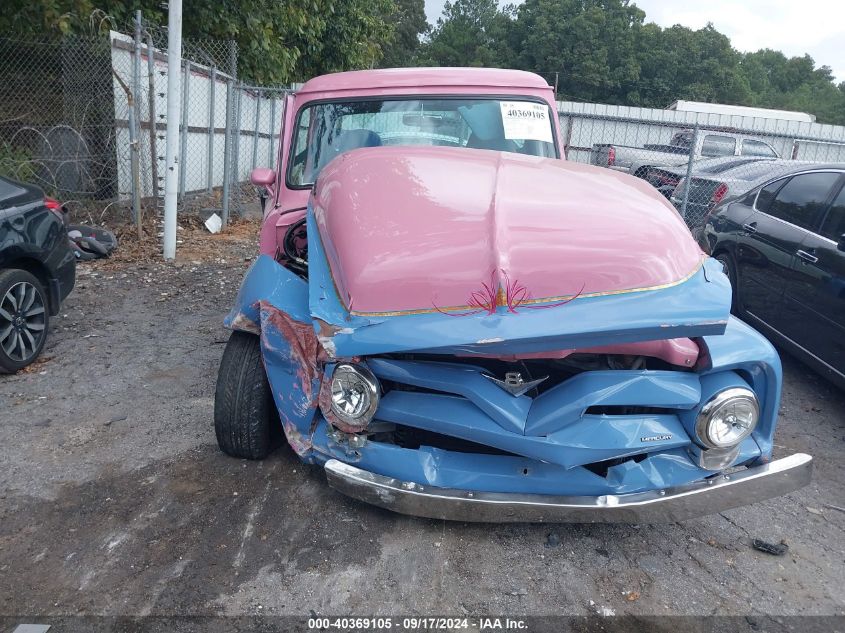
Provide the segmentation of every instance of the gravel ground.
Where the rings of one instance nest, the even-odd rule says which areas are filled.
[[[713,614],[842,615],[845,611],[845,465],[845,396],[796,362],[784,358],[786,380],[775,456],[802,451],[816,456],[815,482],[796,494],[682,524],[653,526],[525,525],[473,525],[402,517],[346,499],[329,489],[319,468],[303,466],[286,447],[260,463],[234,460],[217,451],[212,427],[213,395],[216,371],[227,335],[221,324],[254,251],[255,225],[240,231],[239,237],[183,248],[177,264],[107,261],[79,266],[78,285],[55,320],[43,361],[26,373],[0,378],[0,615],[199,615],[431,613],[455,615],[491,613],[554,614]],[[788,555],[778,558],[751,549],[751,538],[789,544]]]

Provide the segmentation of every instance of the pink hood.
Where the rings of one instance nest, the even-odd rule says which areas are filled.
[[[572,298],[645,290],[677,284],[689,278],[701,266],[703,255],[676,210],[645,181],[608,170],[565,161],[482,150],[426,147],[381,147],[352,151],[333,160],[321,174],[313,196],[314,214],[340,299],[353,314],[389,314],[422,311],[460,311],[491,303],[498,305],[562,302]]]

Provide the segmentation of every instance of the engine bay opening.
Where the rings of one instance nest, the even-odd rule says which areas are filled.
[[[305,280],[308,280],[308,247],[306,218],[304,217],[287,227],[280,245],[276,247],[275,260]]]

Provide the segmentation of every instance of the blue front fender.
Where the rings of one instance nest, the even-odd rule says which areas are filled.
[[[311,450],[311,435],[321,381],[323,352],[313,328],[308,307],[308,284],[266,255],[258,257],[245,275],[234,306],[225,320],[226,328],[260,334],[263,360],[268,380],[287,440],[299,455],[305,457]]]

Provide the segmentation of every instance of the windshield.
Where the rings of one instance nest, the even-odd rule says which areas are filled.
[[[347,151],[365,147],[411,145],[462,147],[503,151],[546,157],[558,157],[553,138],[552,112],[547,104],[523,100],[504,100],[484,98],[428,98],[424,99],[400,99],[321,103],[303,108],[297,118],[287,175],[288,185],[292,187],[304,187],[312,185],[320,171],[331,159]]]

